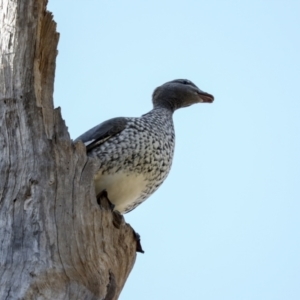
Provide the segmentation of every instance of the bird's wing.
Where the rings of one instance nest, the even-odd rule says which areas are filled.
[[[113,118],[106,121],[94,127],[83,134],[73,141],[75,142],[80,140],[81,141],[86,145],[87,151],[87,152],[109,139],[113,136],[119,133],[125,129],[127,122],[127,118],[123,117],[116,117],[118,118]]]

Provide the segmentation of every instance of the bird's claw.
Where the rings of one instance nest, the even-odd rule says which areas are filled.
[[[112,213],[113,217],[113,224],[118,230],[124,221],[124,218],[118,211],[114,210],[115,206],[110,200],[109,200],[107,191],[105,190],[104,190],[98,194],[97,197],[97,202],[100,207],[105,209],[109,209]]]
[[[100,207],[109,208],[113,213],[115,206],[110,200],[109,200],[107,191],[105,190],[102,191],[98,194],[96,198],[97,198],[97,202]],[[107,200],[104,202],[106,202],[104,205],[103,200]]]
[[[106,190],[101,191],[97,196],[97,202],[99,206],[107,209],[111,210],[113,217],[113,225],[118,229],[120,228],[121,224],[125,222],[124,219],[123,215],[118,211],[114,210],[115,206],[108,198],[108,194]],[[136,241],[136,252],[144,253],[144,251],[142,248],[140,239],[140,235],[133,230],[134,237]]]
[[[113,211],[113,225],[118,229],[120,228],[121,224],[125,222],[124,219],[123,215],[121,214],[117,211]]]

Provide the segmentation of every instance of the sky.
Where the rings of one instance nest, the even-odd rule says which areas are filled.
[[[56,73],[54,98],[55,106],[60,106],[71,136],[74,139],[90,128],[112,117],[125,116],[140,116],[151,109],[151,95],[154,89],[165,82],[179,78],[189,79],[203,90],[216,96],[213,104],[199,104],[175,112],[176,145],[174,161],[170,174],[159,190],[135,210],[124,216],[140,235],[145,254],[138,254],[135,265],[120,296],[121,300],[203,299],[208,300],[300,300],[300,93],[300,1],[290,0],[198,1],[194,0],[111,1],[97,0],[73,1],[49,0],[48,9],[53,12],[60,36]]]

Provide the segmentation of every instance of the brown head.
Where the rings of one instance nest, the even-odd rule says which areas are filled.
[[[152,96],[152,100],[154,108],[161,107],[167,108],[173,111],[180,108],[189,106],[196,103],[212,103],[214,99],[212,95],[205,92],[199,89],[195,84],[188,80],[184,79],[178,79],[166,83],[160,86],[155,89]]]

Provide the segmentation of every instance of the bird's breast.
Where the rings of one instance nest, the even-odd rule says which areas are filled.
[[[88,154],[97,157],[101,163],[100,169],[95,176],[96,193],[106,190],[110,201],[115,205],[115,209],[122,213],[130,211],[154,193],[168,175],[172,162],[174,147],[174,131],[172,125],[168,126],[157,126],[154,122],[138,121],[134,120],[128,122],[128,127],[119,134],[111,138],[97,148],[96,148]],[[156,123],[163,122],[159,118]]]
[[[133,172],[119,171],[120,172],[109,174],[102,175],[101,172],[95,175],[95,184],[96,194],[98,194],[105,189],[107,191],[109,200],[115,205],[115,209],[121,213],[125,213],[127,209],[137,201],[144,195],[146,199],[145,191],[147,191],[147,181],[142,173],[138,174]]]

